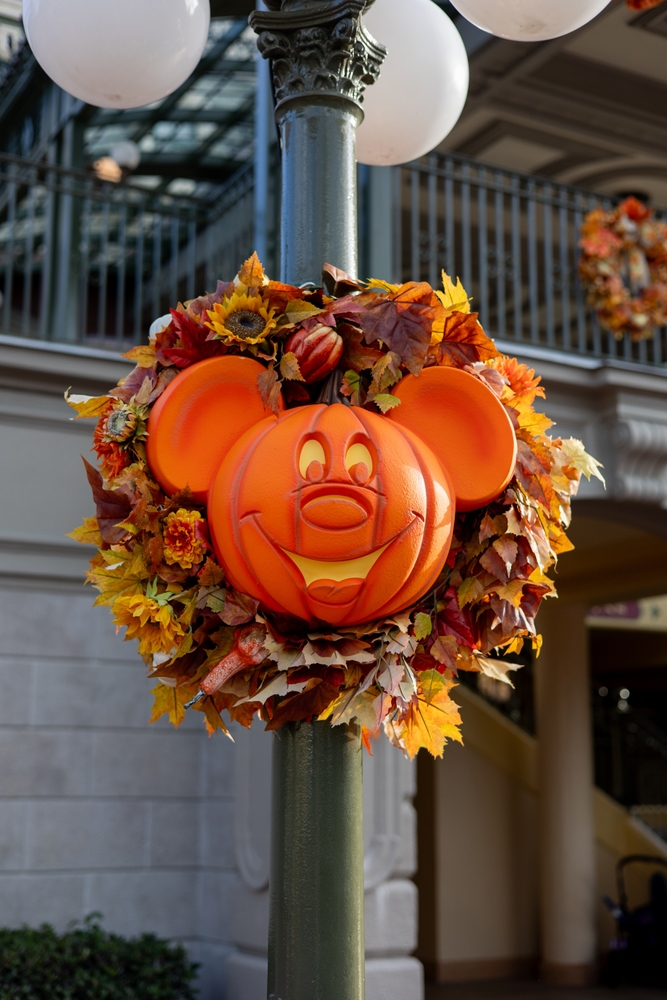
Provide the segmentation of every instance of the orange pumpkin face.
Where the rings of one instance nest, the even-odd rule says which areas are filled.
[[[391,418],[342,404],[303,406],[274,416],[263,411],[255,383],[263,367],[249,358],[212,358],[182,372],[160,397],[149,419],[148,461],[159,482],[171,493],[189,483],[202,499],[208,482],[208,519],[216,554],[234,588],[254,596],[269,610],[288,613],[312,623],[351,625],[389,616],[415,603],[435,582],[450,549],[455,511],[483,505],[502,490],[512,474],[516,448],[514,432],[502,406],[483,382],[457,369],[430,368],[417,378],[408,375],[394,391],[402,401]]]

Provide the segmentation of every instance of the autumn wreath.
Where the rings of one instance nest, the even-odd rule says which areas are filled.
[[[517,653],[527,638],[539,649],[534,620],[542,598],[556,593],[548,574],[560,554],[572,547],[565,534],[581,474],[599,476],[597,465],[579,441],[549,438],[550,420],[532,406],[544,393],[532,370],[499,352],[481,327],[464,290],[443,274],[444,291],[435,291],[426,283],[359,282],[327,265],[322,288],[294,287],[268,280],[254,255],[231,283],[219,283],[216,291],[172,310],[159,334],[127,354],[137,367],[107,395],[95,398],[67,395],[79,417],[97,417],[93,443],[101,471],[86,463],[97,512],[72,534],[77,540],[98,546],[87,578],[100,592],[96,603],[108,606],[127,640],[136,640],[155,685],[152,721],[166,713],[179,726],[188,707],[203,713],[208,731],[227,730],[222,714],[248,727],[258,715],[271,730],[293,720],[328,720],[335,725],[359,719],[366,740],[381,729],[411,757],[423,746],[439,756],[448,738],[460,740],[458,708],[449,696],[458,670],[479,671],[505,681],[509,667],[496,653]],[[263,365],[258,385],[265,405],[293,408],[311,404],[330,387],[370,413],[386,413],[401,402],[390,390],[405,374],[436,365],[464,369],[491,389],[511,418],[519,447],[515,474],[501,497],[483,509],[458,514],[449,558],[435,586],[415,605],[400,614],[362,626],[318,629],[265,611],[255,599],[233,589],[213,555],[206,508],[186,490],[170,496],[159,487],[146,459],[147,424],[152,409],[174,377],[197,362],[220,355],[249,355]]]
[[[614,210],[595,209],[586,216],[582,225],[580,275],[586,289],[589,303],[596,309],[601,324],[619,339],[628,333],[634,341],[652,337],[655,328],[667,324],[667,224],[657,219],[646,205],[632,196],[625,199]]]
[[[626,0],[626,4],[631,10],[640,11],[651,9],[660,5],[665,0]]]

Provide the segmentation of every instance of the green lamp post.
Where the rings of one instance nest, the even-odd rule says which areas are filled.
[[[359,725],[332,727],[326,722],[288,724],[274,734],[268,993],[270,1000],[362,1000],[364,993],[362,751]],[[371,0],[268,0],[269,11],[252,13],[250,23],[257,33],[260,53],[271,62],[282,155],[281,279],[290,284],[318,282],[323,263],[330,262],[354,275],[357,270],[357,232],[355,131],[363,116],[361,101],[365,88],[377,79],[385,51],[365,30],[360,19]]]

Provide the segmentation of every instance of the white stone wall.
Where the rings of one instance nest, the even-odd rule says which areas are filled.
[[[4,586],[0,590],[0,816],[0,926],[51,922],[59,929],[95,910],[103,913],[105,928],[132,936],[147,931],[186,943],[195,957],[206,962],[207,997],[222,996],[231,920],[229,901],[235,866],[232,845],[232,745],[225,739],[207,739],[197,718],[189,719],[177,732],[165,721],[148,727],[151,700],[143,666],[132,647],[115,635],[107,608],[91,608],[91,593]]]

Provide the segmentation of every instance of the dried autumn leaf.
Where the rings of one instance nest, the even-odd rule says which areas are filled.
[[[69,388],[64,395],[65,400],[71,407],[77,411],[77,419],[84,418],[99,418],[105,411],[110,400],[110,396],[105,396],[93,397],[82,395],[71,394]]]
[[[225,576],[224,571],[213,558],[208,557],[202,569],[198,575],[199,584],[203,587],[215,587],[225,580]]]
[[[143,344],[133,348],[121,356],[125,358],[135,361],[137,366],[143,368],[152,368],[156,361],[156,350],[154,344]]]
[[[174,687],[160,683],[151,692],[154,697],[154,703],[149,723],[155,723],[163,715],[168,714],[171,723],[178,728],[185,718],[185,706],[191,699],[193,695],[189,687]]]
[[[430,655],[439,663],[450,669],[455,669],[458,655],[458,644],[454,635],[438,635],[433,644],[429,650]]]
[[[209,736],[213,735],[218,729],[233,741],[233,738],[223,720],[213,698],[207,697],[201,702],[194,706],[196,710],[203,711],[206,721],[206,729]]]
[[[398,397],[385,393],[380,393],[374,397],[372,401],[380,410],[384,414],[399,405],[401,401]]]
[[[351,369],[357,373],[370,369],[384,356],[383,352],[363,344],[363,334],[360,328],[348,323],[341,323],[338,330],[344,342],[343,354],[339,365],[345,369]]]
[[[364,287],[363,284],[344,271],[328,263],[323,266],[322,276],[323,286],[330,295],[337,297],[344,296],[350,292],[360,290]]]
[[[412,374],[418,375],[422,370],[431,341],[433,323],[439,318],[444,309],[428,284],[411,282],[402,286],[395,294],[373,296],[366,310],[360,313],[357,320],[363,330],[366,343],[371,344],[379,340],[400,356],[402,362]]]
[[[339,689],[315,677],[302,693],[288,696],[280,702],[265,729],[274,730],[280,728],[288,722],[305,720],[309,721],[320,716],[330,704],[338,698]]]
[[[415,617],[414,628],[415,637],[419,640],[427,638],[432,633],[432,620],[430,615],[419,611]]]
[[[99,548],[103,546],[103,540],[99,529],[98,522],[96,517],[86,517],[82,525],[77,528],[67,536],[83,544],[89,544],[94,545]]]
[[[220,614],[221,620],[226,624],[232,626],[242,625],[254,619],[259,606],[259,602],[248,595],[234,590],[230,587],[227,587],[226,596],[224,607]]]
[[[116,550],[106,550],[99,553],[92,562],[86,579],[101,592],[93,604],[112,607],[118,597],[134,596],[145,592],[145,582],[151,576],[145,562],[142,549],[138,547],[132,552],[120,548]]]
[[[509,671],[515,671],[522,668],[522,664],[504,660],[478,655],[476,659],[480,672],[493,679],[513,687],[512,681],[508,675]]]
[[[186,313],[171,310],[173,328],[177,333],[179,339],[175,346],[163,348],[162,354],[181,370],[207,358],[224,355],[227,351],[227,347],[218,340],[213,339],[209,340],[210,330],[202,323],[196,321]]]
[[[477,313],[466,314],[459,312],[455,312],[445,319],[443,339],[430,350],[438,365],[462,367],[478,362],[485,361],[498,357],[499,353],[493,342],[485,333],[479,322]]]
[[[349,397],[352,405],[357,406],[361,405],[361,397],[362,385],[360,376],[353,370],[345,372],[342,381],[340,391],[342,395]]]
[[[294,380],[304,382],[305,380],[301,372],[298,360],[295,353],[290,351],[284,354],[280,362],[280,372],[282,377],[288,380]]]
[[[127,495],[117,490],[108,490],[104,488],[101,474],[84,457],[83,459],[88,480],[91,487],[96,505],[98,526],[102,537],[105,542],[112,545],[117,543],[125,537],[128,532],[119,525],[132,513],[132,505]]]
[[[570,464],[589,479],[593,476],[605,484],[605,480],[600,471],[602,464],[586,452],[582,441],[573,438],[561,440],[560,447],[565,453]]]
[[[457,277],[456,285],[443,269],[441,273],[443,288],[443,292],[436,290],[435,294],[437,295],[445,309],[452,312],[457,311],[466,314],[470,313],[470,300],[461,282],[460,278]]]
[[[480,580],[476,576],[471,576],[465,578],[457,591],[458,602],[460,607],[463,608],[468,604],[475,602],[484,594],[484,588]]]
[[[266,280],[263,267],[256,252],[254,252],[243,264],[238,274],[238,282],[249,288],[263,286]]]
[[[438,671],[431,670],[420,674],[418,694],[411,703],[403,721],[403,743],[410,760],[415,757],[420,748],[424,747],[435,757],[441,757],[446,743],[449,739],[463,742],[459,728],[461,721],[458,707],[449,696],[449,691],[455,686],[454,682],[442,676]]]
[[[281,385],[273,365],[271,365],[257,376],[257,384],[259,392],[265,407],[278,415],[280,411],[279,403],[281,391]]]

